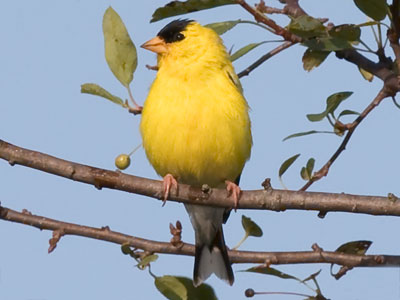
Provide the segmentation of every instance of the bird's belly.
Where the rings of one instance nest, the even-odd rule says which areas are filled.
[[[246,126],[240,127],[241,122],[232,117],[220,108],[204,104],[198,105],[191,103],[190,105],[168,106],[151,110],[151,114],[143,114],[141,127],[144,146],[148,159],[159,175],[164,176],[169,173],[175,177],[181,182],[199,186],[207,184],[213,187],[220,186],[226,180],[234,181],[240,173],[249,155],[249,142],[246,138]]]

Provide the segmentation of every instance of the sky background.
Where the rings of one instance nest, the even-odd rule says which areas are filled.
[[[97,97],[80,93],[80,85],[89,82],[97,83],[121,98],[127,98],[127,92],[109,70],[104,57],[102,26],[103,13],[110,5],[118,12],[137,46],[153,37],[170,19],[150,24],[151,15],[157,7],[165,5],[167,1],[43,1],[4,1],[0,23],[1,48],[0,53],[0,138],[16,145],[87,165],[114,170],[114,158],[121,153],[127,153],[141,143],[138,127],[141,116],[134,116],[115,104]],[[331,54],[321,67],[309,73],[303,71],[301,59],[305,47],[295,46],[271,59],[241,81],[250,106],[254,144],[251,158],[243,171],[241,189],[259,189],[264,179],[270,176],[273,188],[281,188],[277,175],[279,167],[284,160],[297,153],[303,154],[284,176],[284,182],[289,189],[299,189],[304,183],[298,172],[310,157],[316,158],[316,168],[321,167],[337,148],[342,139],[334,135],[314,135],[281,142],[287,135],[301,131],[330,129],[328,122],[310,123],[305,115],[324,111],[326,98],[334,92],[351,91],[355,93],[339,108],[361,111],[372,101],[381,86],[381,81],[366,82],[355,67]],[[47,255],[48,241],[52,233],[27,226],[0,221],[0,300],[99,299],[165,299],[156,289],[148,272],[135,269],[135,261],[122,254],[119,245],[78,237],[64,236],[53,253]],[[170,241],[169,223],[180,219],[183,225],[183,241],[193,243],[194,236],[187,214],[181,204],[171,202],[162,207],[160,201],[113,190],[97,190],[93,187],[20,166],[11,167],[6,161],[0,161],[0,200],[2,205],[19,211],[25,208],[36,214],[68,222],[97,227],[108,225],[113,230],[139,237],[161,241]],[[282,213],[240,210],[232,215],[224,228],[227,245],[233,247],[242,237],[241,215],[249,216],[263,228],[263,238],[249,238],[240,249],[263,251],[309,251],[315,241],[325,250],[334,250],[344,242],[366,239],[374,242],[369,250],[370,254],[400,254],[399,218],[330,213],[322,220],[317,217],[317,212],[288,211]],[[399,185],[398,130],[400,123],[400,110],[396,109],[390,99],[386,99],[357,129],[346,150],[332,167],[328,176],[312,186],[311,191],[341,192],[368,195],[400,194]],[[302,278],[322,269],[318,278],[323,294],[329,299],[400,299],[400,273],[398,268],[357,268],[338,281],[329,275],[329,265],[276,266],[276,268]],[[244,290],[248,287],[258,291],[284,291],[313,294],[297,282],[268,276],[236,272],[235,286],[231,287],[213,277],[206,282],[214,287],[219,299],[245,299]],[[329,18],[334,24],[366,22],[366,17],[349,1],[320,1],[304,0],[300,3],[311,16]],[[131,87],[136,101],[143,103],[156,72],[145,69],[145,64],[155,64],[155,54],[138,48],[139,64]],[[256,26],[240,25],[223,36],[227,48],[237,49],[249,43],[278,39]],[[151,269],[157,275],[192,276],[193,257],[162,255]],[[203,24],[220,21],[252,18],[240,6],[226,6],[188,15]],[[132,156],[132,164],[127,173],[150,178],[158,178],[141,149]],[[234,63],[237,73],[277,45],[265,44]],[[363,28],[363,38],[372,48],[376,48],[370,30]],[[287,17],[273,16],[282,26],[287,24]],[[234,265],[234,271],[243,270],[251,265]],[[287,296],[257,296],[268,299],[283,299]],[[272,5],[279,6],[278,1],[268,1]]]

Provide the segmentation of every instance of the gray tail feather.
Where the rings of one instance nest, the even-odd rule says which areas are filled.
[[[195,251],[195,259],[194,266],[193,283],[195,287],[199,286],[203,282],[213,273],[218,277],[226,282],[231,285],[232,285],[234,281],[234,277],[226,246],[224,240],[223,232],[221,227],[217,233],[215,237],[212,245],[196,244]]]

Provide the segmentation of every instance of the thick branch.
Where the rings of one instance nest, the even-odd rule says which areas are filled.
[[[399,42],[400,34],[400,16],[399,18],[400,8],[399,1],[397,0],[393,0],[390,8],[392,17],[393,19],[391,24],[391,28],[389,29],[387,34],[388,36],[389,41],[395,55],[395,61],[397,65],[398,70],[400,70],[400,46]]]
[[[336,56],[341,59],[344,59],[352,63],[374,75],[382,80],[386,86],[386,87],[391,89],[394,93],[400,90],[400,86],[396,76],[390,68],[392,67],[388,65],[387,61],[383,62],[376,63],[370,60],[358,52],[354,49],[344,49],[346,50],[337,51]]]
[[[0,219],[31,226],[44,230],[49,230],[61,232],[63,236],[68,235],[76,235],[109,242],[121,245],[127,243],[132,247],[144,250],[153,253],[175,254],[193,256],[194,254],[194,245],[184,243],[181,247],[175,247],[171,243],[159,242],[140,238],[112,231],[107,226],[101,229],[69,223],[59,221],[40,216],[34,215],[26,211],[22,213],[0,206]],[[273,252],[233,251],[229,251],[229,255],[233,263],[256,263],[279,264],[321,263],[329,263],[354,267],[400,266],[400,256],[378,255],[365,255],[363,256],[325,251]]]
[[[337,211],[378,215],[387,215],[400,216],[400,201],[394,201],[388,197],[352,195],[340,193],[301,192],[271,189],[265,190],[243,191],[237,208],[282,211],[289,209],[324,211]],[[45,154],[15,146],[4,141],[0,140],[0,158],[8,161],[11,165],[18,164],[77,181],[93,185],[98,188],[109,188],[147,196],[157,199],[161,199],[162,183],[158,181],[125,174],[120,172],[101,169],[64,160]],[[179,184],[179,191],[172,190],[169,199],[178,202],[221,207],[233,207],[234,201],[228,197],[225,189],[210,189],[206,192],[184,184]]]

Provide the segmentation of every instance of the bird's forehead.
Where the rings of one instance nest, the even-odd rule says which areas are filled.
[[[162,29],[160,31],[157,35],[166,41],[171,40],[175,34],[179,33],[185,30],[188,25],[193,22],[194,22],[194,20],[184,19],[179,19],[173,21],[168,24]]]

